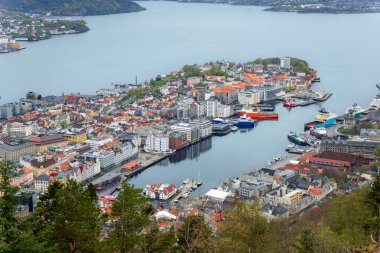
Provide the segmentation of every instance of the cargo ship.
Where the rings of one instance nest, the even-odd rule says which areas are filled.
[[[255,123],[255,121],[245,115],[244,115],[242,116],[238,119],[239,120],[233,122],[233,125],[239,128],[249,128],[254,127]]]
[[[329,112],[324,108],[323,108],[316,114],[315,119],[316,120],[306,123],[305,123],[304,127],[305,131],[310,129],[313,128],[317,128],[326,127],[331,125],[335,123],[337,115],[333,113]]]
[[[253,119],[262,120],[277,120],[279,116],[278,113],[273,113],[263,112],[258,108],[254,109],[251,107],[243,107],[242,109],[237,111],[237,114],[240,116],[244,116],[244,115]]]
[[[289,141],[290,141],[298,145],[302,146],[306,146],[308,145],[306,141],[298,134],[294,132],[290,132],[287,137],[288,137]]]

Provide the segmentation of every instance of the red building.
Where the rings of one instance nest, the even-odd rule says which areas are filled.
[[[178,150],[188,145],[186,133],[175,132],[171,134],[170,133],[169,140],[169,148],[171,149]]]

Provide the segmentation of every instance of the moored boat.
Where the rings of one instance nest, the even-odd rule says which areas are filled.
[[[245,115],[241,116],[240,117],[236,122],[235,120],[233,123],[233,125],[239,128],[247,128],[254,127],[255,122],[250,118]]]
[[[351,116],[356,117],[356,118],[361,116],[365,110],[364,110],[356,103],[354,103],[354,104],[347,108],[346,113],[346,114]]]
[[[302,146],[306,146],[308,145],[306,141],[298,134],[294,132],[290,132],[287,137],[288,137],[289,141],[290,141],[298,145]]]
[[[298,105],[296,103],[292,103],[291,100],[287,100],[283,102],[283,106],[289,108],[297,107]]]
[[[335,123],[336,121],[337,115],[328,111],[324,108],[322,108],[316,115],[314,121],[308,122],[304,124],[304,129],[305,131],[310,129],[313,128],[317,129],[315,128],[327,127]]]
[[[262,120],[277,120],[279,117],[278,113],[270,113],[261,111],[259,108],[254,109],[251,107],[243,107],[242,109],[237,111],[237,113],[239,116],[243,116],[245,115],[253,119]]]

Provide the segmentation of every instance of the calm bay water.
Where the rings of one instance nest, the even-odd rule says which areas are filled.
[[[245,62],[259,57],[292,56],[307,60],[311,66],[317,69],[323,82],[315,86],[333,92],[332,98],[323,104],[328,109],[337,113],[341,113],[354,102],[366,107],[376,93],[375,84],[380,82],[380,14],[340,15],[277,13],[264,12],[260,7],[201,4],[185,4],[169,2],[140,2],[148,11],[137,13],[90,17],[85,18],[91,30],[84,34],[56,37],[50,40],[24,44],[28,49],[15,53],[0,55],[0,103],[15,101],[27,91],[32,90],[44,95],[77,92],[93,94],[98,88],[106,87],[112,82],[134,82],[135,76],[142,81],[188,64],[224,59],[239,62]],[[249,169],[261,166],[275,155],[282,153],[287,144],[286,135],[290,130],[301,131],[304,121],[311,120],[321,104],[304,108],[297,108],[289,112],[280,106],[276,107],[281,116],[279,122],[261,122],[257,128],[244,133],[239,132],[220,138],[213,138],[197,150],[197,146],[192,149],[192,154],[181,154],[182,158],[189,157],[179,162],[173,161],[178,159],[172,158],[152,167],[131,181],[136,185],[142,187],[149,183],[158,182],[179,183],[186,178],[198,178],[198,170],[205,183],[204,189],[216,185],[225,178],[236,176]]]

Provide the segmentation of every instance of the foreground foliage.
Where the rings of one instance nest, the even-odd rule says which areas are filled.
[[[152,217],[153,209],[148,199],[141,195],[141,190],[137,189],[125,182],[122,186],[122,191],[114,203],[110,217],[104,217],[95,205],[97,199],[95,189],[92,185],[86,187],[71,180],[65,183],[54,182],[49,186],[48,191],[41,196],[36,209],[32,215],[22,218],[14,216],[19,201],[14,196],[17,189],[11,186],[11,178],[8,173],[12,167],[8,162],[0,162],[0,190],[2,194],[0,200],[0,252],[118,252],[122,253],[135,252],[259,252],[298,252],[302,253],[325,252],[377,252],[380,239],[380,175],[371,187],[357,190],[348,195],[342,195],[326,201],[295,217],[270,220],[263,216],[257,202],[243,202],[237,201],[233,207],[227,211],[227,219],[219,224],[218,228],[214,232],[201,215],[193,215],[187,217],[169,230],[161,231]],[[106,228],[110,228],[106,237],[100,236]]]

